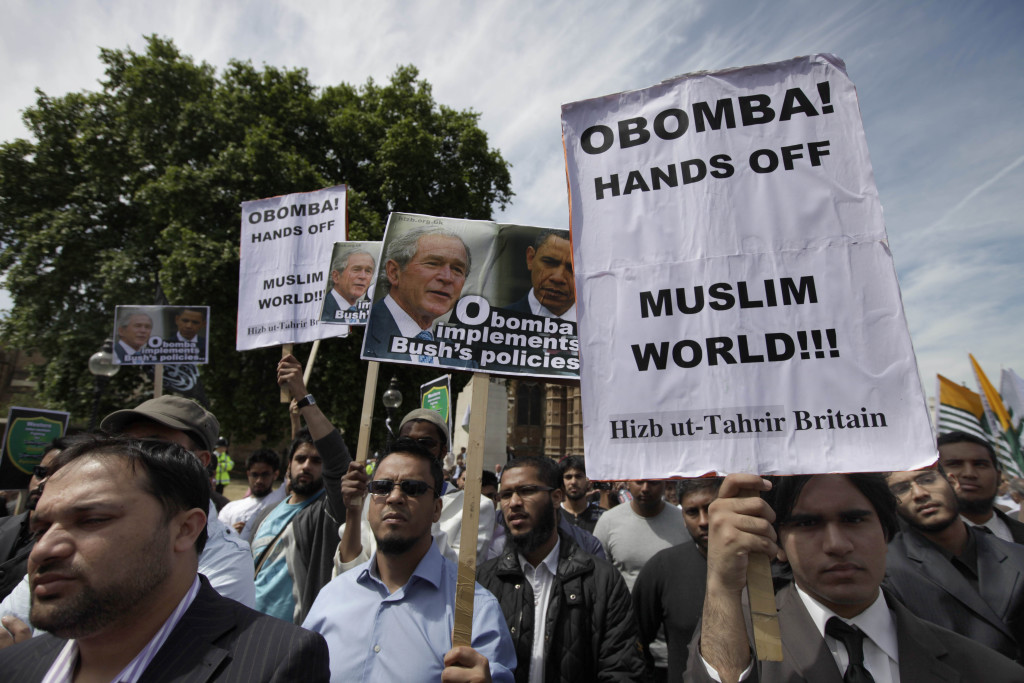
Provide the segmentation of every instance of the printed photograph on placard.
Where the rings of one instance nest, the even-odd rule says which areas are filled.
[[[113,335],[114,343],[114,363],[124,365],[183,364],[204,364],[208,362],[208,340],[209,306],[128,306],[116,306]]]
[[[326,272],[327,286],[324,295],[320,318],[321,322],[331,324],[365,325],[369,315],[374,290],[373,281],[381,249],[381,242],[336,242],[333,248],[329,265]]]

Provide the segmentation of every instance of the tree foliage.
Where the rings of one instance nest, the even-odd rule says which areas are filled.
[[[158,282],[172,303],[211,305],[210,364],[201,368],[204,384],[225,432],[240,437],[279,437],[287,425],[273,381],[279,349],[235,353],[240,201],[347,183],[351,239],[380,240],[390,210],[485,220],[511,200],[509,166],[478,126],[478,114],[438,105],[414,66],[399,67],[386,84],[313,86],[304,69],[255,68],[250,62],[232,61],[221,73],[180,53],[171,41],[150,35],[144,52],[101,49],[105,72],[99,91],[53,97],[38,91],[36,104],[23,114],[33,140],[20,139],[0,144],[0,268],[15,305],[2,326],[3,340],[17,347],[38,349],[48,360],[39,377],[44,399],[52,407],[71,410],[76,421],[84,421],[91,408],[93,381],[86,362],[112,330],[115,305],[153,303]],[[323,341],[311,386],[327,413],[354,433],[360,412],[365,364],[358,359],[362,333],[355,327],[350,338]],[[133,404],[153,391],[139,369],[127,367],[113,380],[100,406],[103,412]],[[382,381],[395,374],[407,396],[418,396],[419,383],[437,372],[383,367]],[[295,348],[302,360],[309,349]]]

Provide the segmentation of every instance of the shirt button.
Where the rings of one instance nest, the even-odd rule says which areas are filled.
[[[570,600],[576,600],[576,594],[570,594]]]
[[[521,584],[516,584],[515,587],[516,590],[520,589]]]
[[[379,645],[375,645],[374,648],[373,647],[375,653],[379,653],[381,649]]]

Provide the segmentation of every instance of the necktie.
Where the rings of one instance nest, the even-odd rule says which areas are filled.
[[[864,634],[860,629],[848,624],[836,617],[831,617],[826,624],[825,633],[843,643],[848,653],[849,664],[843,678],[844,683],[874,683],[874,679],[864,666],[863,648]]]
[[[434,338],[430,330],[422,330],[417,334],[415,338],[427,341],[432,341]],[[427,364],[433,364],[433,356],[424,354],[418,356],[419,362]]]
[[[978,525],[974,527],[978,531],[985,534],[994,535],[994,533],[988,526]]]

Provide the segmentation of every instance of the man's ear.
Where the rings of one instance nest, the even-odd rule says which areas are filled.
[[[442,501],[440,497],[435,497],[434,500],[435,507],[432,519],[433,523],[437,523],[440,518],[443,506]]]
[[[209,467],[212,457],[210,451],[204,450],[197,450],[193,452],[198,459],[199,459],[204,468]]]
[[[559,488],[552,491],[552,500],[556,507],[560,505],[563,502],[565,495],[563,488]]]
[[[534,258],[536,254],[536,250],[532,246],[528,246],[526,252],[526,260],[528,269],[532,269],[532,265]]]
[[[390,285],[394,287],[398,285],[398,278],[400,271],[398,263],[392,259],[389,259],[385,264],[385,272]]]
[[[176,553],[184,552],[193,547],[197,538],[207,523],[207,512],[196,508],[179,512],[172,520],[171,527],[172,532],[173,548]]]

